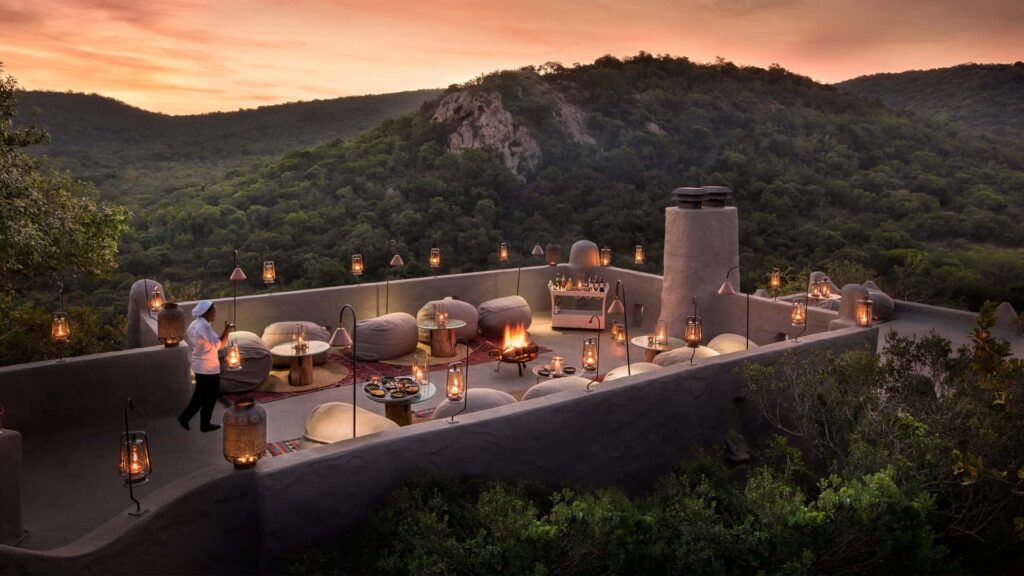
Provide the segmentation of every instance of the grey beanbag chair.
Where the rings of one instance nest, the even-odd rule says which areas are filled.
[[[481,334],[491,337],[499,337],[503,335],[504,326],[522,324],[524,328],[528,329],[532,322],[532,313],[528,302],[522,297],[517,295],[498,298],[482,303],[478,308],[478,327]]]
[[[228,341],[218,354],[221,368],[220,383],[220,393],[225,394],[236,393],[249,391],[254,389],[265,380],[272,368],[272,359],[269,349],[260,337],[254,333],[245,331],[236,331],[229,334]],[[226,351],[232,339],[238,344],[243,366],[240,370],[231,371],[227,369],[225,361]]]
[[[305,426],[305,431],[300,444],[300,449],[304,450],[309,448],[332,443],[352,438],[352,404],[337,402],[328,402],[316,406],[308,416]],[[356,436],[362,436],[383,431],[399,428],[398,424],[380,415],[361,408],[356,408]]]
[[[579,376],[567,376],[543,381],[533,386],[526,391],[522,398],[523,401],[572,390],[575,391],[584,391],[592,379]],[[592,389],[600,384],[596,381],[591,388]]]
[[[693,348],[685,347],[672,350],[659,354],[654,358],[653,363],[658,366],[665,367],[684,363],[688,364],[692,356],[694,362],[703,359],[721,355],[717,351],[705,346],[701,346],[696,349],[695,355]]]
[[[416,320],[412,315],[402,312],[397,312],[358,322],[355,328],[356,352],[358,360],[376,361],[391,359],[411,353],[417,348],[418,340],[418,332]]]
[[[637,362],[629,365],[629,369],[624,365],[616,368],[608,372],[604,377],[603,382],[607,382],[630,375],[636,375],[662,368],[659,365],[646,362]]]
[[[463,414],[475,412],[516,403],[516,399],[509,394],[495,389],[479,388],[469,388],[466,393],[468,397],[466,408]],[[446,398],[439,403],[434,412],[432,419],[437,420],[447,418],[454,415],[463,409],[463,401],[451,402]]]
[[[475,306],[467,302],[448,298],[429,302],[420,309],[417,315],[417,322],[427,320],[434,320],[435,305],[442,303],[446,305],[450,320],[460,320],[466,322],[466,326],[454,329],[456,337],[462,337],[470,340],[476,337],[478,328],[478,312]],[[430,330],[424,329],[419,329],[418,334],[419,342],[429,342]]]
[[[329,342],[331,334],[325,328],[313,322],[303,321],[286,321],[271,324],[264,329],[262,339],[268,349],[284,343],[290,343],[295,324],[300,324],[305,326],[308,341],[316,341]],[[290,365],[290,357],[273,356],[273,363],[275,367],[284,367]],[[313,356],[314,365],[321,365],[327,362],[328,351]]]
[[[747,350],[747,341],[745,336],[731,333],[723,333],[713,338],[706,346],[720,354],[726,354],[734,352]],[[757,344],[751,339],[749,342],[749,348],[756,348]]]

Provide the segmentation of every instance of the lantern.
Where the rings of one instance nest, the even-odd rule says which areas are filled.
[[[435,269],[440,267],[441,263],[441,254],[439,248],[431,248],[428,262],[430,268]]]
[[[275,283],[276,279],[276,270],[274,261],[264,261],[263,266],[262,279],[265,284],[270,284]]]
[[[355,276],[360,276],[363,274],[364,270],[363,258],[362,258],[361,254],[353,254],[351,258],[351,273]]]
[[[447,310],[446,305],[442,303],[435,304],[435,323],[439,328],[443,328],[447,326],[449,318],[449,314]]]
[[[562,374],[565,366],[564,362],[564,358],[560,356],[553,356],[551,359],[551,370],[553,374]]]
[[[613,322],[611,331],[612,341],[620,345],[624,345],[626,340],[625,335],[625,328],[623,324],[618,322]]]
[[[223,451],[225,459],[233,464],[236,469],[252,468],[265,453],[267,448],[266,436],[267,422],[267,413],[252,397],[246,397],[238,400],[223,413]]]
[[[561,249],[559,245],[551,243],[549,243],[546,248],[545,253],[547,257],[547,264],[550,266],[555,266],[560,263],[561,253]]]
[[[51,334],[54,342],[61,343],[65,343],[69,341],[70,335],[68,320],[67,315],[64,311],[58,311],[53,314],[53,318],[51,324]]]
[[[801,299],[794,300],[791,309],[791,326],[800,327],[806,326],[807,315],[806,300],[799,298]]]
[[[654,336],[654,342],[656,345],[663,346],[668,344],[668,333],[667,322],[664,320],[658,320],[656,324]]]
[[[305,325],[301,324],[294,324],[291,336],[293,348],[296,352],[303,352],[308,349],[308,339]]]
[[[447,382],[446,387],[446,397],[449,401],[456,402],[461,401],[465,393],[465,377],[463,370],[462,362],[454,362],[448,366]]]
[[[499,262],[506,263],[509,261],[509,255],[508,246],[506,242],[502,242],[499,247],[498,258]]]
[[[645,262],[645,252],[643,244],[636,244],[634,251],[634,264],[639,265],[643,265]]]
[[[688,347],[695,348],[700,347],[702,340],[702,316],[693,315],[686,318],[684,333],[684,339]]]
[[[240,370],[242,367],[240,351],[236,342],[233,338],[229,343],[229,347],[225,356],[225,362],[227,370],[232,371]]]
[[[873,301],[869,299],[865,299],[861,300],[857,300],[855,309],[856,323],[858,326],[867,327],[871,325],[873,317]]]
[[[612,262],[612,252],[610,247],[603,247],[600,252],[600,265],[603,267],[607,267],[611,266]]]
[[[147,481],[152,471],[147,437],[146,432],[139,430],[134,430],[121,433],[121,441],[119,465],[119,473],[125,480],[125,485],[137,485]]]
[[[781,278],[781,271],[777,268],[775,268],[770,272],[769,287],[771,290],[776,291],[780,289],[782,285]]]
[[[151,312],[157,312],[162,309],[165,303],[160,286],[155,286],[150,296],[148,305]]]
[[[830,298],[831,294],[831,286],[830,280],[826,277],[820,282],[819,293],[819,297],[825,299]]]
[[[587,372],[595,372],[598,370],[599,356],[597,338],[585,338],[584,340],[582,358],[582,369]]]
[[[418,348],[414,355],[412,369],[412,376],[415,381],[421,385],[429,383],[429,357],[426,352]]]
[[[167,347],[172,347],[178,345],[181,341],[185,333],[186,326],[185,325],[186,318],[183,310],[175,303],[169,302],[164,305],[157,318],[158,332],[158,339]]]

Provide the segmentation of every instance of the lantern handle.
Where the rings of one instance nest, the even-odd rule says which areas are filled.
[[[595,314],[588,319],[588,325],[593,324],[596,319],[597,323],[597,328],[598,332],[597,341],[597,359],[595,370],[595,377],[588,382],[585,389],[585,392],[592,392],[591,386],[596,382],[599,377],[600,347],[601,336],[600,331],[601,331],[600,324],[601,318]]]

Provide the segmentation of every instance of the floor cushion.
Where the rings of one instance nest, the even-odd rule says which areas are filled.
[[[434,320],[435,305],[442,303],[446,305],[450,320],[460,320],[466,322],[466,326],[454,329],[456,337],[462,337],[470,340],[476,337],[478,328],[478,312],[476,307],[469,303],[464,301],[447,298],[443,300],[437,300],[429,302],[422,307],[417,314],[417,322]],[[430,338],[430,330],[424,329],[419,329],[418,334],[419,341],[428,343]]]
[[[745,336],[732,333],[723,333],[713,338],[706,346],[720,354],[726,354],[739,351],[747,350],[747,341]],[[749,342],[749,348],[756,348],[757,344],[751,339]]]
[[[390,359],[412,353],[417,348],[418,340],[418,331],[415,318],[410,314],[402,312],[395,312],[371,319],[359,321],[355,326],[356,356],[358,360],[376,361]]]
[[[323,327],[313,322],[305,321],[285,321],[272,323],[263,330],[262,340],[268,349],[272,348],[281,344],[292,342],[292,333],[296,324],[300,324],[305,327],[308,341],[330,341],[330,333]],[[273,355],[273,366],[278,367],[286,367],[290,365],[290,358],[281,356]],[[313,356],[314,365],[321,365],[327,362],[328,351]]]
[[[300,450],[340,441],[352,438],[352,404],[337,402],[328,402],[316,406],[310,413],[306,421],[304,434],[300,443]],[[361,408],[356,408],[356,426],[357,436],[362,436],[374,433],[399,428],[398,424],[385,417]]]
[[[684,363],[689,363],[692,355],[693,362],[721,355],[718,352],[706,346],[701,346],[696,349],[696,353],[694,354],[695,349],[687,347],[680,348],[659,354],[653,360],[654,364],[663,367]]]
[[[228,341],[218,354],[220,361],[220,394],[227,394],[243,392],[253,390],[266,379],[272,368],[272,358],[269,349],[260,337],[254,333],[245,331],[236,331],[229,334]],[[242,362],[241,369],[232,371],[227,369],[225,359],[226,353],[231,340],[235,341],[238,346]]]
[[[466,408],[463,414],[475,412],[516,403],[516,399],[508,393],[494,389],[482,388],[471,388],[466,391],[468,398]],[[452,402],[446,398],[438,404],[431,419],[438,420],[450,417],[462,410],[464,401]]]
[[[478,308],[478,325],[480,334],[490,337],[502,337],[506,325],[514,326],[521,323],[527,330],[532,322],[532,314],[529,304],[523,297],[516,295],[494,299],[484,302]]]
[[[646,362],[637,362],[629,365],[630,369],[627,371],[627,365],[620,366],[608,372],[604,377],[603,382],[607,382],[630,375],[634,375],[662,368],[659,365]]]
[[[522,398],[523,401],[571,390],[576,391],[584,391],[592,379],[580,376],[567,376],[543,381],[533,386],[526,391]],[[592,389],[600,384],[595,382],[592,387]]]

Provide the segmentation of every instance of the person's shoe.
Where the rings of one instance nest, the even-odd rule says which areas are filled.
[[[209,432],[217,430],[221,428],[222,427],[220,425],[210,424],[207,425],[201,426],[201,432]]]
[[[178,422],[184,430],[189,431],[190,429],[190,425],[189,421],[185,419],[181,416],[180,416],[176,418]]]

